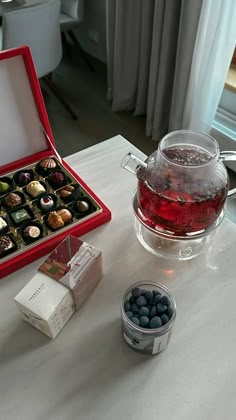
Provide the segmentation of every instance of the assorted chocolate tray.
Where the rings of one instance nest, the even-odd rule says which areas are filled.
[[[66,230],[71,225],[77,225],[98,214],[102,211],[102,208],[83,186],[78,181],[63,165],[54,155],[14,172],[8,173],[0,177],[0,262],[6,261],[14,256],[19,254],[56,235],[60,231]]]

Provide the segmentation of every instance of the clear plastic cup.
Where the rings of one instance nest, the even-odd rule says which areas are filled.
[[[176,316],[176,304],[173,296],[169,290],[161,283],[150,282],[146,281],[147,282],[138,282],[129,287],[124,294],[121,304],[122,335],[126,343],[133,349],[141,353],[152,355],[162,352],[168,346]],[[173,313],[171,317],[167,323],[158,328],[151,329],[138,326],[131,321],[126,314],[124,307],[125,302],[131,297],[131,293],[134,288],[139,288],[148,291],[156,290],[162,294],[162,296],[167,296],[170,302],[170,306]]]

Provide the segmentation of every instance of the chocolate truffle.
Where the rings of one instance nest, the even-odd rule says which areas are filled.
[[[33,181],[29,183],[26,188],[28,194],[29,194],[34,198],[41,194],[42,193],[46,191],[43,185],[38,181]]]
[[[24,228],[26,229],[23,230],[23,234],[27,237],[32,238],[30,239],[35,239],[39,237],[41,233],[40,229],[38,229],[40,228],[34,225],[30,225]]]
[[[54,206],[54,202],[51,196],[49,195],[47,196],[45,196],[40,199],[40,206],[43,210],[47,211],[48,209],[48,211]]]
[[[14,247],[14,245],[11,239],[8,235],[5,235],[0,237],[0,256],[6,252],[7,251]]]
[[[10,214],[11,217],[16,225],[18,225],[25,221],[30,220],[31,218],[31,217],[27,211],[26,209],[21,209],[17,211]]]
[[[55,230],[60,228],[64,226],[64,222],[62,218],[57,212],[53,211],[52,213],[51,211],[47,219],[47,222],[50,227]]]
[[[72,215],[70,211],[68,209],[65,208],[57,210],[57,214],[61,217],[64,223],[65,223],[72,219]]]
[[[7,224],[5,220],[1,217],[0,218],[0,230],[5,229],[3,228],[7,227]]]
[[[5,192],[9,190],[10,186],[7,182],[4,182],[0,181],[0,193],[1,193]]]
[[[20,186],[24,186],[28,184],[33,179],[33,175],[29,172],[22,172],[18,174],[17,181]]]
[[[22,199],[20,195],[16,193],[9,193],[5,198],[4,202],[7,207],[16,207],[22,204]]]
[[[49,183],[55,187],[59,187],[63,185],[65,182],[66,178],[63,172],[55,171],[57,172],[52,173],[49,177]]]
[[[88,202],[83,200],[80,200],[76,202],[76,209],[81,213],[85,213],[89,211],[90,207],[89,203]]]
[[[60,192],[60,196],[61,198],[65,198],[72,194],[72,193],[75,189],[76,188],[71,185],[68,185],[64,187]]]
[[[50,158],[46,158],[39,162],[39,166],[44,169],[52,169],[56,168],[56,163],[54,159]]]

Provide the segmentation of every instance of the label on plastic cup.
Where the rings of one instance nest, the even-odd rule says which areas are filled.
[[[124,339],[129,346],[138,351],[140,351],[147,354],[157,354],[163,351],[167,346],[170,336],[171,332],[170,330],[161,336],[157,337],[152,337],[145,339],[139,339],[133,335],[128,335],[126,334],[128,333],[123,330],[123,335]]]
[[[155,354],[160,352],[164,350],[167,346],[169,339],[170,335],[170,331],[168,331],[168,332],[161,336],[154,339],[153,348],[152,354]]]

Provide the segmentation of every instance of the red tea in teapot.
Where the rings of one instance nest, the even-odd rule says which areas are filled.
[[[162,154],[171,162],[171,165],[162,164],[158,170],[155,166],[155,176],[152,177],[152,171],[150,171],[148,179],[140,178],[137,170],[138,182],[138,199],[140,208],[145,220],[145,224],[149,225],[152,228],[162,229],[180,235],[184,235],[187,233],[202,231],[215,222],[221,211],[226,199],[228,186],[219,169],[211,175],[211,171],[204,169],[213,157],[201,148],[193,147],[179,147],[172,146],[162,150]],[[196,172],[193,179],[194,170]]]

